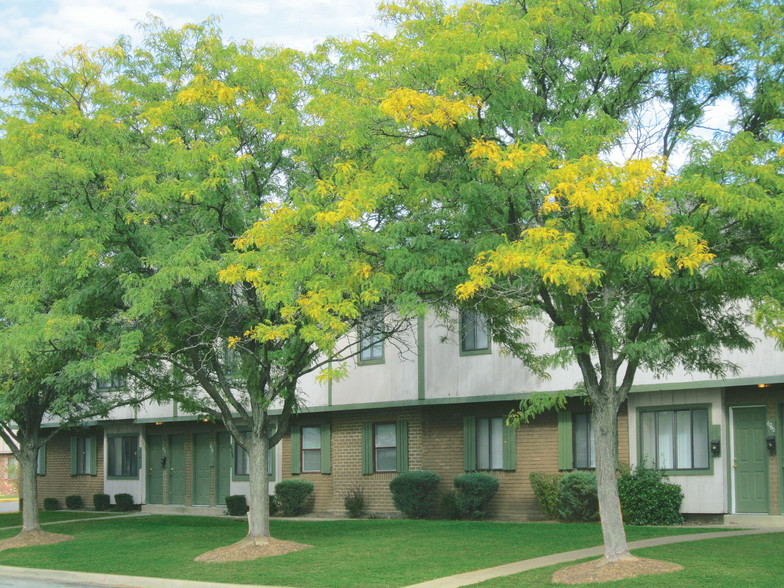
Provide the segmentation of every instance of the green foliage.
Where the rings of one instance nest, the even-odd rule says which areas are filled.
[[[431,471],[411,471],[399,474],[389,484],[392,495],[394,506],[400,511],[412,518],[424,518],[430,515],[435,505],[437,494],[437,487],[441,477]]]
[[[314,490],[314,484],[308,480],[296,479],[291,480],[285,480],[276,484],[275,489],[275,494],[276,500],[284,516],[297,516],[305,512],[305,502]]]
[[[474,519],[481,519],[485,517],[488,505],[499,489],[500,481],[496,477],[486,473],[472,472],[455,477],[453,483],[456,489],[456,507],[462,515]]]
[[[457,493],[452,489],[441,494],[440,505],[440,513],[441,517],[450,520],[457,520],[461,518],[461,511],[458,507],[457,502]]]
[[[68,495],[65,499],[66,508],[70,510],[75,510],[83,508],[84,504],[81,496],[77,495]]]
[[[104,511],[109,509],[110,505],[110,495],[101,493],[99,494],[93,494],[93,501],[94,507],[96,511]]]
[[[280,509],[277,499],[274,495],[269,495],[268,499],[269,501],[269,512],[270,516],[275,515]]]
[[[555,520],[559,515],[558,511],[561,499],[560,488],[560,484],[564,476],[563,474],[556,474],[537,472],[531,472],[529,478],[533,491],[542,510],[548,519]]]
[[[115,502],[117,510],[122,511],[129,511],[133,509],[134,505],[133,495],[126,493],[119,493],[114,495]]]
[[[244,495],[232,495],[225,498],[226,502],[227,512],[229,516],[245,516],[248,512],[246,496]]]
[[[559,517],[568,521],[581,522],[597,521],[599,516],[598,507],[597,483],[595,474],[588,472],[574,472],[565,475],[559,484],[560,498],[558,509]]]
[[[48,511],[52,511],[59,510],[60,507],[58,498],[48,497],[50,498],[45,498],[43,502],[44,510]]]
[[[357,518],[361,516],[365,506],[365,500],[364,493],[361,487],[355,486],[345,492],[344,497],[344,506],[348,513],[350,518]]]
[[[683,515],[679,512],[684,497],[680,485],[663,482],[663,473],[655,467],[646,467],[646,463],[641,463],[634,470],[623,473],[618,482],[618,491],[625,523],[633,525],[677,525],[683,523]]]

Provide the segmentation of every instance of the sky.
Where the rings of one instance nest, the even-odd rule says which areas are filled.
[[[371,30],[382,30],[375,18],[378,0],[0,0],[0,73],[4,73],[21,61],[38,56],[49,58],[66,49],[82,43],[95,48],[109,45],[121,35],[130,35],[135,41],[140,38],[137,25],[150,14],[162,18],[167,25],[174,27],[201,22],[212,16],[219,16],[224,39],[238,41],[249,39],[260,45],[271,43],[308,51],[329,36],[354,37]]]

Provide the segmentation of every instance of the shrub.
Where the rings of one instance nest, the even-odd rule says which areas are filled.
[[[110,506],[110,496],[107,494],[93,494],[93,501],[94,507],[96,511],[102,511],[107,510]]]
[[[588,472],[573,472],[564,476],[560,483],[560,490],[561,496],[558,511],[560,517],[569,521],[585,522],[598,520],[598,507],[597,484],[595,474]]]
[[[84,507],[83,501],[80,495],[70,495],[65,497],[65,502],[67,509],[72,510],[80,509]]]
[[[226,503],[227,511],[229,516],[244,516],[248,512],[246,497],[245,495],[234,495],[226,497]]]
[[[403,473],[395,477],[389,484],[392,494],[393,502],[396,508],[408,516],[415,518],[424,518],[432,512],[436,498],[436,490],[440,477],[435,473],[428,471],[414,471]]]
[[[623,473],[618,482],[618,488],[624,522],[633,525],[669,525],[682,524],[684,519],[680,512],[680,508],[684,497],[680,485],[664,482],[662,472],[655,468],[647,468],[644,463],[637,466],[634,470]]]
[[[132,509],[134,505],[134,501],[131,494],[124,493],[114,494],[115,501],[118,511],[128,511]]]
[[[454,520],[460,519],[461,513],[457,505],[457,495],[455,491],[451,490],[443,493],[441,496],[440,512],[442,517],[447,519]]]
[[[284,516],[296,516],[302,514],[305,509],[305,502],[308,497],[313,491],[314,487],[313,483],[307,480],[296,479],[292,480],[285,480],[275,485],[275,494],[277,502]]]
[[[355,486],[344,493],[344,506],[348,513],[350,518],[356,518],[360,517],[364,509],[365,503],[364,493],[360,487]]]
[[[456,506],[459,512],[471,518],[480,519],[485,517],[488,504],[498,490],[500,482],[497,478],[489,474],[473,472],[461,475],[456,477],[453,482],[457,491],[456,498]]]
[[[59,510],[59,502],[57,498],[53,498],[45,498],[43,502],[44,508],[47,511],[52,511]]]
[[[269,512],[270,516],[274,515],[275,514],[279,511],[279,506],[276,498],[274,495],[270,495],[269,498]]]
[[[547,518],[553,520],[558,518],[558,509],[560,502],[560,483],[563,478],[563,474],[556,474],[537,472],[531,472],[529,478],[535,495],[542,510]]]

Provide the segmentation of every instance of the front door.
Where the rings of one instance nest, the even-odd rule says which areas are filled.
[[[230,495],[230,486],[231,464],[231,443],[230,434],[226,432],[220,432],[216,434],[216,453],[215,476],[215,503],[222,506],[226,504],[226,497]]]
[[[186,479],[185,472],[185,437],[182,433],[177,435],[169,435],[168,442],[169,453],[168,458],[169,476],[168,483],[168,504],[185,505],[185,483]]]
[[[193,462],[193,480],[192,505],[206,506],[210,506],[210,494],[212,461],[212,452],[210,444],[210,433],[198,433],[193,435],[193,446],[192,450],[193,454],[192,458]]]
[[[768,476],[768,458],[766,444],[766,407],[732,407],[733,447],[732,463],[735,505],[735,513],[769,513]]]
[[[163,472],[167,471],[161,461],[163,457],[163,435],[149,435],[147,438],[147,495],[146,503],[150,504],[163,504]]]

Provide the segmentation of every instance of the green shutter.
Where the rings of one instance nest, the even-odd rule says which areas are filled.
[[[509,426],[505,424],[503,430],[503,469],[507,471],[512,471],[516,470],[517,464],[516,439],[517,427],[513,426]]]
[[[321,474],[331,474],[331,428],[329,423],[322,423],[320,432],[321,434]]]
[[[91,458],[89,466],[89,475],[93,476],[97,475],[97,436],[91,436],[86,439],[86,444],[88,445]]]
[[[78,467],[77,449],[78,445],[76,436],[71,436],[71,476],[77,475]]]
[[[295,425],[291,427],[291,474],[297,475],[301,473],[301,432],[299,426]]]
[[[558,413],[558,466],[559,470],[569,470],[573,469],[573,452],[572,429],[572,415],[570,411],[563,411]]]
[[[396,421],[396,455],[397,463],[396,468],[398,473],[401,473],[409,471],[408,429],[408,422],[404,420]]]
[[[46,475],[46,444],[39,448],[37,459],[38,460],[37,465],[37,471],[39,475],[44,476]]]
[[[464,427],[464,471],[475,471],[477,462],[476,451],[476,416],[465,416],[463,420]]]
[[[373,444],[372,423],[362,423],[362,474],[365,475],[373,474],[374,469],[373,456]]]

